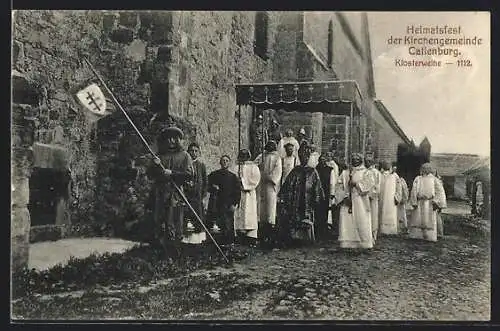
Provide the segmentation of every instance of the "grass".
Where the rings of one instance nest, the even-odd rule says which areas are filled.
[[[71,258],[65,266],[59,264],[47,270],[40,271],[25,269],[12,276],[12,294],[13,298],[32,295],[36,293],[43,294],[49,294],[73,290],[88,289],[98,285],[105,286],[129,282],[146,283],[152,280],[170,277],[182,274],[204,267],[224,266],[226,264],[222,257],[207,247],[201,247],[191,251],[187,251],[187,257],[181,261],[175,261],[171,258],[163,259],[163,252],[155,249],[150,246],[137,246],[123,253],[108,253],[101,255],[94,254],[84,259]],[[225,254],[234,260],[246,258],[244,252],[233,250],[226,250]]]

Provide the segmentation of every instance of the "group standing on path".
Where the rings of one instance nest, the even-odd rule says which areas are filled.
[[[394,235],[405,233],[411,238],[435,241],[444,234],[440,213],[446,206],[446,198],[442,182],[434,174],[429,162],[422,166],[420,175],[416,177],[410,191],[404,179],[398,175],[396,164],[382,160],[380,170],[372,157],[353,153],[348,167],[337,164],[330,153],[320,154],[312,143],[307,140],[304,127],[299,132],[299,139],[294,139],[292,130],[287,130],[284,137],[275,133],[270,135],[264,130],[260,130],[259,141],[266,138],[264,149],[252,148],[258,155],[254,156],[248,148],[240,150],[235,164],[231,165],[232,161],[230,155],[221,155],[220,168],[208,174],[206,166],[200,158],[201,152],[200,146],[195,143],[190,144],[186,153],[181,147],[182,131],[174,126],[162,131],[158,139],[159,155],[147,173],[154,181],[152,198],[154,202],[153,219],[156,226],[159,242],[173,252],[179,253],[179,242],[198,244],[206,240],[205,230],[177,194],[170,183],[174,181],[186,194],[194,210],[223,245],[242,244],[252,246],[260,245],[267,248],[292,246],[330,240],[332,235],[338,236],[340,248],[368,251],[375,246],[380,235]],[[411,207],[411,217],[407,219],[407,206]],[[159,165],[160,161],[167,169],[162,171]],[[275,130],[280,124],[274,123]]]

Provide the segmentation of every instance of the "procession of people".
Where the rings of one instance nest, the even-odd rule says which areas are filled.
[[[198,143],[191,143],[186,153],[181,146],[182,132],[178,127],[171,126],[161,132],[158,139],[160,155],[148,172],[155,183],[153,187],[154,205],[153,217],[159,240],[165,248],[179,255],[179,243],[199,244],[207,240],[207,230],[217,239],[220,245],[243,245],[266,248],[283,248],[329,241],[338,240],[340,248],[368,252],[376,245],[380,236],[406,235],[410,238],[436,241],[443,236],[443,226],[440,214],[446,206],[446,197],[441,180],[435,175],[430,163],[424,163],[410,190],[404,178],[399,175],[396,162],[381,159],[378,164],[372,156],[353,153],[346,167],[333,158],[334,151],[321,154],[307,137],[302,127],[294,138],[292,130],[288,129],[281,135],[278,122],[274,119],[269,132],[263,128],[262,117],[257,117],[256,137],[249,149],[241,149],[234,163],[230,155],[221,155],[219,169],[207,174],[207,168],[201,159],[202,152]],[[187,196],[192,208],[188,208],[171,186],[170,180],[175,182]],[[193,211],[201,218],[205,227],[196,218]],[[160,164],[167,168],[162,170]]]

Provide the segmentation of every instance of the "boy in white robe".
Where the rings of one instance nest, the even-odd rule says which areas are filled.
[[[444,231],[443,220],[441,216],[441,212],[439,208],[437,211],[437,235],[438,239],[444,237]],[[441,184],[442,186],[443,184],[442,178],[439,175],[437,171],[435,173],[435,177],[438,179]]]
[[[380,213],[379,217],[380,227],[380,234],[393,235],[398,234],[398,216],[397,207],[401,199],[401,188],[399,182],[399,176],[391,170],[391,166],[389,162],[384,161],[382,164],[382,173],[380,191]]]
[[[408,222],[406,212],[406,208],[409,197],[409,190],[405,179],[401,176],[399,174],[396,162],[393,162],[393,170],[398,176],[399,180],[399,184],[401,188],[401,200],[397,206],[398,210],[398,221],[399,227],[398,232],[407,232],[408,228]]]
[[[410,195],[410,203],[413,208],[411,218],[409,224],[409,237],[413,239],[423,239],[429,241],[437,241],[437,212],[446,207],[446,197],[443,186],[439,180],[432,174],[432,166],[428,163],[424,163],[421,168],[421,174],[415,178]]]
[[[378,236],[379,226],[379,212],[380,214],[379,205],[380,183],[381,179],[381,175],[380,171],[376,168],[377,165],[373,157],[368,155],[365,159],[365,165],[368,171],[374,179],[374,185],[369,193],[370,208],[371,212],[372,232],[374,242],[376,242]]]
[[[258,166],[255,162],[250,161],[251,155],[247,148],[240,151],[238,158],[238,164],[233,168],[233,172],[237,174],[241,181],[242,187],[242,191],[240,203],[235,213],[235,230],[240,236],[244,242],[252,246],[256,245],[258,234],[257,194],[256,193],[256,189],[260,181],[261,175]]]
[[[375,184],[374,178],[364,165],[362,156],[359,154],[354,154],[351,158],[351,169],[344,170],[339,177],[336,187],[335,194],[335,202],[340,205],[339,236],[340,248],[369,249],[373,248],[374,242],[372,233],[371,212],[369,198],[369,193]]]
[[[282,164],[280,156],[277,150],[276,142],[271,140],[266,145],[264,153],[259,155],[255,160],[259,167],[261,175],[261,179],[257,189],[258,198],[257,199],[257,208],[259,219],[260,240],[264,243],[271,244],[274,240],[274,228],[276,224],[276,219],[277,197],[279,191],[282,174]]]

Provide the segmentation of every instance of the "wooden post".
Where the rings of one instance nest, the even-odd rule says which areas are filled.
[[[350,145],[348,159],[349,161],[349,165],[351,162],[351,156],[353,152],[353,141],[352,143],[353,137],[353,105],[354,104],[350,103],[350,112],[349,133],[349,147]]]

